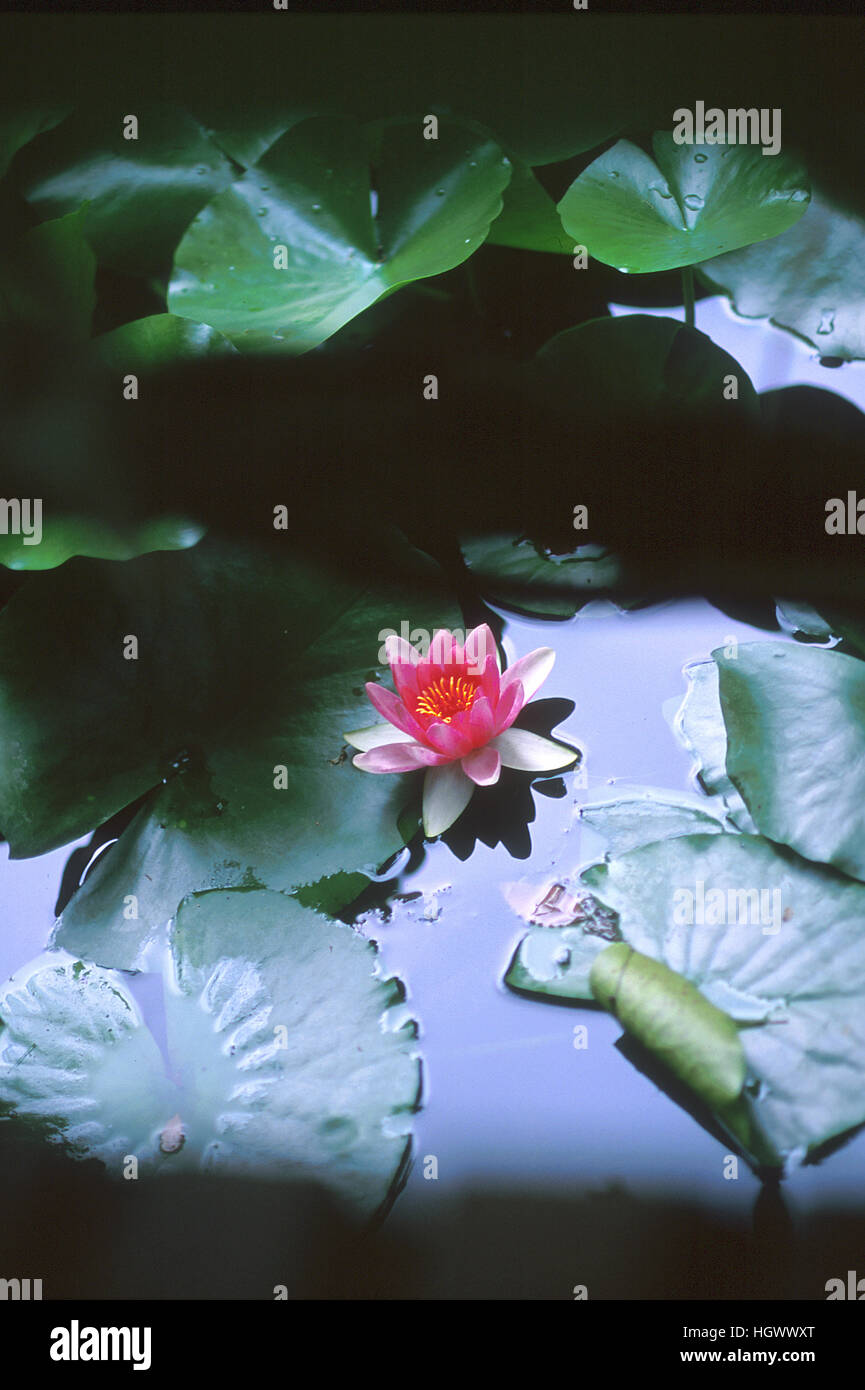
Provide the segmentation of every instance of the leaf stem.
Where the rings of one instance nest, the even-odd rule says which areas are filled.
[[[695,308],[693,268],[685,265],[682,269],[683,300],[685,315],[685,323],[687,327],[695,328]]]

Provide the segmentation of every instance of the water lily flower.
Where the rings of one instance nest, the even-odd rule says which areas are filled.
[[[548,647],[537,648],[500,673],[494,636],[485,623],[467,634],[464,646],[447,629],[435,632],[426,658],[401,636],[389,636],[385,649],[397,693],[370,681],[365,687],[371,703],[387,722],[345,734],[346,741],[361,752],[352,759],[355,766],[365,771],[382,774],[424,769],[423,818],[425,835],[433,837],[448,829],[466,809],[476,786],[489,786],[498,782],[502,766],[537,773],[564,769],[576,761],[577,753],[529,731],[511,727],[525,704],[532,698],[552,669],[556,654]]]

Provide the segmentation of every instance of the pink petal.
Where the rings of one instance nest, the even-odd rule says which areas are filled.
[[[457,660],[457,654],[458,644],[449,630],[439,629],[434,633],[430,646],[428,657],[432,665],[441,668],[440,674],[444,674],[446,667],[449,671],[462,663]]]
[[[446,762],[445,758],[430,749],[417,744],[401,744],[397,743],[378,747],[353,757],[353,765],[365,771],[373,773],[398,773],[412,771],[422,767],[438,766]]]
[[[480,678],[481,687],[493,710],[497,707],[501,693],[500,674],[495,656],[491,654],[487,659]]]
[[[468,727],[471,733],[474,747],[479,748],[486,744],[496,731],[492,705],[486,695],[481,695],[476,697],[468,713]]]
[[[497,647],[494,636],[488,624],[481,624],[469,632],[466,637],[465,648],[465,657],[467,668],[473,675],[480,676],[485,670],[491,657],[496,671],[498,675]]]
[[[522,684],[518,681],[511,684],[503,691],[497,707],[494,713],[495,727],[495,733],[497,734],[510,727],[523,707],[525,702]]]
[[[365,688],[368,696],[375,709],[389,722],[402,731],[421,741],[423,740],[422,730],[397,696],[383,687],[371,682],[367,682]]]
[[[492,785],[498,781],[501,768],[501,757],[497,750],[488,746],[476,749],[461,760],[462,769],[471,780],[478,785],[483,786]]]
[[[412,707],[418,695],[417,676],[417,669],[415,665],[399,662],[391,666],[392,676],[399,696],[408,710]]]
[[[404,638],[393,633],[385,642],[385,652],[387,661],[392,668],[395,664],[410,667],[416,667],[419,658],[416,649]]]
[[[524,702],[530,701],[551,671],[556,656],[552,649],[543,647],[534,650],[520,659],[507,669],[502,678],[502,688],[503,692],[516,680],[522,685],[524,693]]]
[[[469,731],[461,728],[459,724],[447,724],[442,721],[438,721],[429,725],[424,733],[425,742],[450,760],[459,758],[470,751],[475,745]]]

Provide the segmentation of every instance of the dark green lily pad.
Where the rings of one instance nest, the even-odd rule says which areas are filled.
[[[511,177],[511,163],[492,140],[452,122],[442,123],[438,140],[424,142],[419,121],[365,128],[346,118],[323,117],[304,121],[286,132],[231,188],[218,196],[196,217],[177,250],[167,305],[171,312],[213,325],[244,350],[302,352],[315,347],[387,293],[406,283],[452,269],[468,258],[483,241],[502,207],[501,196]]]

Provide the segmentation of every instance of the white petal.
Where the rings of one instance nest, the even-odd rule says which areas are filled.
[[[471,799],[475,785],[464,773],[458,760],[444,765],[428,769],[424,778],[423,801],[423,820],[425,836],[432,837],[439,835],[449,828],[463,812]]]
[[[529,731],[512,727],[493,738],[488,745],[499,752],[503,765],[516,770],[536,772],[562,769],[572,764],[577,758],[577,753]]]
[[[502,690],[518,679],[524,687],[525,702],[529,701],[547,678],[555,661],[555,653],[550,647],[540,647],[519,659],[505,671],[502,677]]]
[[[398,729],[392,724],[385,722],[348,733],[343,733],[343,739],[353,747],[365,752],[387,744],[416,742],[414,738],[409,734]]]

